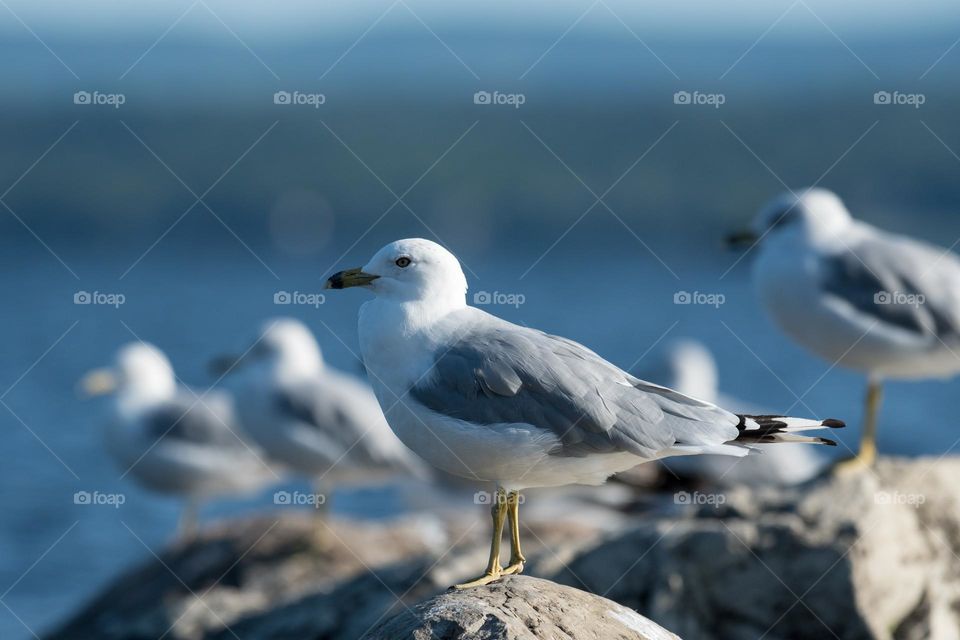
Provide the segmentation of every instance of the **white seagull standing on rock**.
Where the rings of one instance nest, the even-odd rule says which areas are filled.
[[[265,322],[259,337],[242,357],[219,357],[214,365],[218,370],[236,372],[238,376],[236,399],[240,423],[272,460],[315,481],[320,486],[328,482],[364,482],[402,473],[422,477],[425,465],[397,439],[387,424],[379,405],[369,386],[353,376],[338,371],[324,363],[320,347],[308,328],[296,319],[280,318]]]
[[[796,441],[833,444],[830,440],[795,435],[794,431],[842,426],[842,422],[766,416],[739,416],[711,404],[635,378],[576,342],[504,321],[466,303],[467,282],[457,259],[439,244],[421,239],[406,239],[387,244],[364,267],[340,272],[326,281],[329,288],[365,287],[375,294],[360,310],[359,335],[363,359],[387,420],[402,441],[430,463],[454,475],[495,483],[498,489],[492,502],[493,532],[489,561],[484,575],[457,588],[481,585],[523,570],[524,557],[520,549],[518,512],[521,489],[578,484],[601,484],[610,476],[639,464],[668,456],[712,453],[745,456],[753,443]],[[500,539],[506,519],[510,522],[512,551],[507,568],[500,565]]]
[[[783,194],[765,206],[756,217],[750,230],[731,237],[733,244],[759,246],[753,269],[753,280],[762,304],[779,326],[789,337],[827,361],[865,373],[868,378],[865,418],[859,453],[841,468],[854,469],[870,466],[877,456],[876,431],[883,379],[949,378],[960,372],[960,261],[951,251],[899,235],[891,234],[853,218],[838,196],[826,189],[815,188]]]
[[[209,391],[200,395],[177,384],[172,366],[164,354],[154,346],[137,341],[118,350],[114,366],[90,371],[80,382],[81,390],[90,395],[100,395],[114,392],[106,435],[107,449],[123,470],[148,489],[162,493],[184,496],[187,502],[181,516],[180,531],[183,536],[194,532],[201,500],[217,496],[249,493],[278,478],[255,445],[247,441],[236,424],[231,397],[223,392]]]

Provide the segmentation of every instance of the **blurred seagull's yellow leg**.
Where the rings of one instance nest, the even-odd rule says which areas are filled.
[[[461,590],[488,584],[497,580],[503,575],[500,563],[500,546],[504,523],[507,511],[507,502],[505,492],[499,487],[493,497],[493,503],[491,507],[491,512],[493,523],[493,533],[488,564],[485,573],[477,579],[465,583],[454,585],[454,589]]]
[[[854,472],[869,468],[873,465],[877,457],[876,435],[879,412],[882,400],[882,383],[878,380],[871,378],[868,383],[864,426],[860,444],[859,452],[852,458],[839,463],[835,466],[835,473],[841,473]]]
[[[180,515],[176,537],[181,540],[188,540],[196,536],[199,528],[199,503],[197,499],[191,496],[187,498]]]
[[[507,497],[507,513],[510,525],[511,535],[511,554],[509,565],[502,570],[503,575],[519,574],[523,572],[525,558],[522,553],[520,545],[519,514],[520,495],[519,491],[511,491]]]

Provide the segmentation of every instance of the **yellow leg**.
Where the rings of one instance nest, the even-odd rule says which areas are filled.
[[[192,496],[187,498],[180,515],[177,531],[177,538],[183,540],[189,540],[196,536],[199,528],[199,501]]]
[[[511,554],[509,565],[502,570],[503,575],[519,574],[523,572],[525,559],[522,553],[520,545],[519,516],[519,511],[520,495],[519,491],[511,491],[507,497],[507,513],[511,531]]]
[[[852,458],[839,463],[835,469],[837,473],[853,472],[871,467],[875,462],[877,455],[876,435],[879,411],[882,400],[882,382],[871,378],[868,383],[866,402],[865,419],[859,452]]]
[[[497,580],[503,575],[500,563],[500,546],[507,509],[506,495],[502,488],[498,488],[494,496],[491,512],[493,524],[493,533],[488,564],[484,574],[476,579],[465,583],[454,585],[454,589],[461,590],[488,584]]]

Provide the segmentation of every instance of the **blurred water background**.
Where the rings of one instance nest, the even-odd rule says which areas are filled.
[[[86,17],[66,5],[13,3],[0,10],[3,92],[0,123],[0,293],[7,306],[0,319],[0,424],[3,430],[0,537],[0,638],[40,632],[123,568],[169,540],[179,509],[176,501],[144,493],[120,474],[103,452],[98,403],[79,400],[74,385],[85,370],[108,362],[117,346],[140,337],[165,349],[183,381],[201,387],[213,381],[204,368],[209,357],[245,346],[263,319],[280,314],[300,317],[314,329],[331,364],[360,373],[355,316],[364,292],[331,296],[320,306],[274,304],[277,292],[321,293],[322,282],[334,269],[361,265],[378,247],[400,236],[439,239],[463,260],[473,294],[487,292],[497,315],[579,340],[626,369],[667,337],[696,336],[719,356],[722,390],[776,410],[846,418],[851,425],[840,437],[854,448],[864,388],[861,378],[813,358],[782,338],[757,307],[747,281],[749,262],[725,251],[720,240],[778,191],[818,183],[839,192],[857,217],[951,247],[960,236],[960,151],[959,12],[945,3],[930,2],[906,16],[890,3],[852,3],[868,16],[822,3],[740,3],[745,20],[704,4],[673,10],[600,3],[469,10],[451,18],[433,4],[370,3],[331,15],[299,5],[274,22],[245,5],[195,2],[121,9],[108,2]],[[882,416],[881,451],[908,455],[941,455],[958,443],[954,381],[890,385]],[[333,511],[359,517],[388,517],[403,508],[394,492],[367,488],[338,493]],[[120,508],[74,505],[75,491],[123,492],[128,498]],[[206,519],[273,505],[270,494],[209,507]],[[323,105],[274,104],[277,91],[324,94]],[[123,105],[74,104],[75,92],[123,94]],[[477,91],[524,95],[521,106],[474,103]],[[74,304],[77,292],[123,294],[123,305]],[[722,106],[675,103],[677,91],[723,95]],[[923,105],[876,104],[875,92],[924,95]],[[722,305],[675,303],[681,292],[722,295]]]

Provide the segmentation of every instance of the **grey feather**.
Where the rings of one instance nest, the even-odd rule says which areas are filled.
[[[231,416],[220,407],[217,402],[205,398],[201,401],[191,396],[181,395],[146,413],[142,418],[145,422],[144,435],[152,442],[165,440],[230,449],[245,448],[239,436],[231,431]]]
[[[570,456],[627,451],[648,459],[676,445],[719,445],[737,438],[736,417],[718,407],[634,378],[583,346],[569,340],[511,324],[474,308],[469,308],[457,340],[436,354],[433,372],[409,391],[414,399],[437,413],[481,425],[525,423],[553,432],[561,444],[550,454]]]
[[[349,452],[349,458],[343,459],[341,464],[384,465],[390,468],[418,471],[400,444],[394,441],[377,402],[369,388],[352,377],[327,370],[322,379],[311,379],[297,385],[282,387],[275,390],[273,404],[281,420],[285,418],[296,421],[312,430],[319,451],[323,451],[333,463]],[[388,441],[376,436],[389,434]],[[366,437],[371,430],[373,437]]]
[[[850,250],[830,256],[820,262],[821,287],[828,293],[840,299],[874,320],[911,333],[943,339],[960,333],[960,300],[956,292],[960,287],[960,261],[948,251],[907,238],[885,234],[868,237],[850,246]]]

